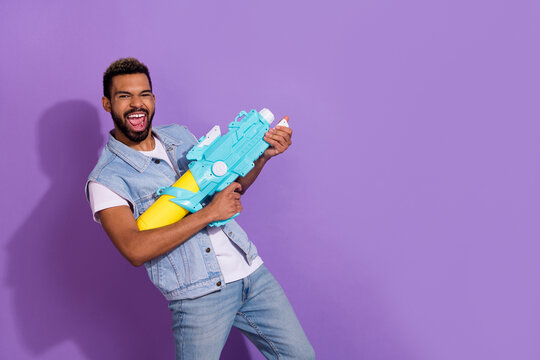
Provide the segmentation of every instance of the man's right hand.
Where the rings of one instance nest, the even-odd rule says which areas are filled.
[[[205,211],[213,220],[211,221],[219,221],[228,219],[238,213],[243,209],[240,201],[241,195],[237,190],[241,191],[242,186],[238,182],[233,182],[220,192],[216,194],[211,202],[201,211]]]

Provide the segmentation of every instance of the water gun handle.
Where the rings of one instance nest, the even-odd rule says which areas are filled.
[[[231,220],[237,217],[241,213],[236,213],[236,214],[229,218],[224,220],[216,221],[213,222],[208,225],[212,227],[221,226],[225,224]]]

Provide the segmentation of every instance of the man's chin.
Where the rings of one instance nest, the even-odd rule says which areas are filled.
[[[148,137],[149,132],[149,128],[147,126],[147,128],[141,131],[137,131],[131,130],[127,133],[129,134],[125,134],[131,141],[136,142],[140,142],[144,140]]]
[[[150,131],[150,129],[148,125],[143,129],[139,131],[136,130],[132,128],[129,124],[130,123],[125,123],[126,126],[122,127],[119,128],[119,129],[123,135],[131,141],[137,143],[138,143],[146,139]]]

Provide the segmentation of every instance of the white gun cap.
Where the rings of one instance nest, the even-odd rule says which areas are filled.
[[[272,112],[268,109],[267,108],[263,108],[263,109],[259,111],[259,113],[270,125],[274,120],[274,116]]]

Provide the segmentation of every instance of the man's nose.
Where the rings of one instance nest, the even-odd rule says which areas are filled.
[[[131,97],[131,101],[130,106],[135,108],[142,107],[143,103],[142,98],[140,96],[136,96],[136,95]]]

